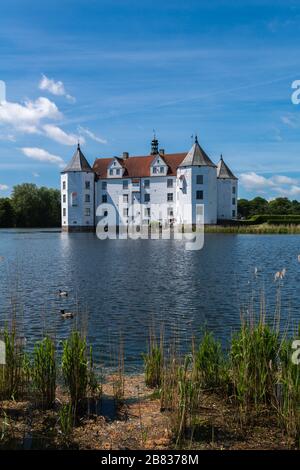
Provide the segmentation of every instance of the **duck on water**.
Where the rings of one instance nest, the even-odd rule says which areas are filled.
[[[65,309],[61,309],[60,311],[62,318],[68,319],[72,319],[74,317],[74,313],[72,312],[66,312]]]

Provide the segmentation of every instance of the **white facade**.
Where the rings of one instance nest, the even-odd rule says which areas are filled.
[[[218,179],[217,183],[218,205],[218,220],[226,220],[233,219],[237,217],[237,181],[228,179]]]
[[[135,216],[138,224],[146,224],[158,223],[164,226],[170,224],[180,224],[194,225],[196,221],[196,211],[197,205],[204,205],[204,224],[216,224],[218,220],[228,220],[235,219],[237,215],[237,201],[238,183],[237,179],[225,164],[222,158],[216,166],[201,148],[197,140],[190,151],[186,154],[166,154],[157,152],[153,155],[142,157],[128,157],[127,153],[125,158],[97,159],[92,169],[82,153],[79,146],[70,163],[61,173],[62,226],[64,230],[94,230],[97,222],[107,216],[105,204],[109,204],[114,207],[116,215],[115,224],[119,226],[131,223],[132,217],[131,207],[134,203],[136,208]],[[102,205],[103,209],[96,214],[97,208]]]

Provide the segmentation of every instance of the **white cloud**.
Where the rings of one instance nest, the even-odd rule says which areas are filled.
[[[96,135],[91,131],[88,129],[81,126],[78,126],[78,130],[81,134],[85,134],[86,135],[93,140],[97,142],[102,144],[106,144],[107,142],[108,141]]]
[[[298,180],[293,178],[288,177],[283,175],[275,175],[270,178],[271,182],[272,181],[276,184],[297,184]]]
[[[5,191],[9,189],[9,186],[5,184],[0,184],[0,191]]]
[[[61,144],[66,145],[75,145],[79,142],[78,141],[82,144],[86,143],[85,142],[85,139],[74,134],[69,134],[64,131],[59,127],[54,125],[48,124],[43,126],[43,132],[44,130],[46,136],[52,139]]]
[[[281,196],[288,197],[293,197],[300,196],[300,188],[298,179],[288,177],[283,175],[273,175],[267,178],[254,172],[249,172],[247,173],[243,173],[239,175],[239,179],[241,184],[246,190],[251,191],[255,191],[261,194],[266,194],[268,190]]]
[[[65,163],[63,159],[61,157],[51,154],[45,150],[40,148],[32,147],[23,147],[21,149],[24,155],[25,155],[29,158],[42,162],[54,164],[56,164],[60,167],[64,167]]]
[[[239,175],[240,182],[243,187],[248,190],[263,190],[267,187],[274,186],[274,185],[273,181],[269,178],[269,179],[254,172],[251,172],[247,173],[243,173]]]
[[[37,172],[33,172],[33,176],[37,178],[40,176]]]
[[[58,109],[55,103],[44,97],[40,97],[34,101],[29,100],[22,104],[4,101],[0,107],[0,123],[11,126],[15,130],[31,134],[36,133],[40,133],[39,126],[42,119],[56,119],[61,118],[61,114]]]
[[[68,94],[65,89],[64,85],[62,81],[53,81],[55,80],[49,78],[45,75],[42,75],[42,77],[39,83],[39,89],[48,91],[50,93],[57,96],[64,96],[70,101],[74,102],[76,101],[74,97]]]

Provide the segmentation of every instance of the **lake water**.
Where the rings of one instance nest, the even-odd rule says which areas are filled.
[[[300,320],[300,264],[297,258],[300,251],[300,235],[256,235],[206,234],[204,248],[200,251],[186,251],[184,242],[172,240],[110,240],[100,241],[93,233],[69,234],[59,232],[27,230],[0,230],[0,256],[4,257],[0,263],[0,325],[3,326],[11,314],[11,302],[16,306],[28,347],[46,331],[51,331],[59,339],[65,338],[77,321],[86,328],[89,342],[93,344],[96,355],[106,365],[110,365],[115,355],[115,349],[121,336],[123,340],[127,367],[133,369],[141,364],[141,352],[146,350],[149,326],[163,324],[166,338],[178,336],[185,347],[189,346],[192,332],[198,334],[204,326],[213,331],[225,346],[233,330],[239,326],[241,308],[258,308],[260,291],[264,289],[268,314],[273,316],[278,283],[274,282],[274,273],[285,267],[287,271],[281,287],[281,317],[285,325],[288,319],[290,332]],[[63,320],[60,315],[60,308],[77,312],[74,320]],[[58,298],[58,289],[66,289],[69,293],[68,298]],[[255,266],[259,271],[254,274]]]

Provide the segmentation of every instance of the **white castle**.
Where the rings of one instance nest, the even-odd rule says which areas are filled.
[[[190,152],[168,154],[158,147],[158,141],[155,136],[152,141],[150,156],[131,156],[125,151],[121,157],[97,158],[91,168],[79,145],[71,161],[61,173],[61,189],[62,229],[66,231],[85,231],[94,230],[97,223],[107,212],[100,213],[97,209],[99,205],[111,204],[116,212],[116,226],[127,225],[130,218],[129,206],[133,204],[139,204],[142,224],[158,223],[168,225],[184,224],[194,226],[196,222],[196,208],[199,203],[204,205],[204,224],[215,224],[219,221],[231,220],[237,217],[238,180],[221,157],[216,166],[198,143],[197,136]]]

